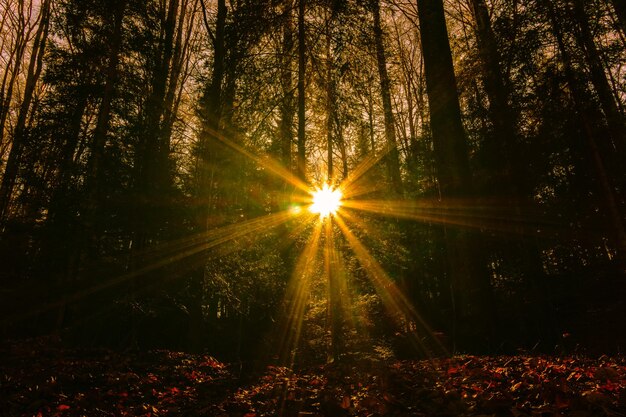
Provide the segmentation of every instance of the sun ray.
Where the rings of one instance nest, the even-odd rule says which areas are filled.
[[[333,231],[333,216],[327,216],[323,221],[325,228],[324,267],[325,278],[326,282],[327,306],[327,325],[329,329],[331,337],[331,351],[328,358],[330,362],[338,358],[339,351],[341,322],[340,291],[339,281],[340,277],[337,270],[334,236]]]
[[[279,162],[272,158],[268,155],[260,156],[254,154],[243,147],[230,140],[223,134],[207,127],[211,136],[218,140],[228,147],[253,161],[262,167],[266,169],[290,184],[306,193],[309,193],[310,188],[305,182],[292,173]]]
[[[293,227],[286,232],[285,238],[281,240],[278,244],[278,249],[281,250],[287,247],[311,225],[318,217],[318,216],[313,213],[308,212],[307,210],[299,209],[296,214],[297,214],[298,223]]]
[[[340,189],[346,198],[350,198],[359,195],[360,186],[355,186],[356,182],[360,179],[374,166],[391,151],[391,146],[386,146],[377,153],[373,152],[366,156],[348,175],[341,183],[338,188]]]
[[[286,291],[285,299],[289,306],[287,314],[283,322],[280,347],[279,352],[283,362],[293,366],[296,357],[296,353],[302,329],[304,314],[308,300],[311,277],[313,274],[322,231],[322,222],[316,222],[313,230],[303,250],[299,255]]]
[[[540,221],[538,215],[519,214],[515,209],[502,204],[487,205],[480,202],[458,200],[451,202],[428,199],[420,200],[345,200],[342,204],[345,208],[364,211],[386,216],[461,227],[466,228],[487,230],[500,233],[535,236],[538,229],[545,234],[553,232],[558,224],[544,219]]]
[[[254,233],[258,235],[263,231],[273,228],[293,218],[294,214],[287,210],[218,229],[204,235],[202,239],[197,235],[192,239],[194,243],[176,247],[176,251],[160,254],[157,261],[143,264],[124,274],[118,275],[81,290],[72,293],[28,311],[18,313],[4,318],[1,322],[9,324],[32,317],[43,312],[58,308],[64,305],[76,302],[86,297],[115,286],[184,260],[195,255],[199,255],[208,250],[238,238]],[[186,263],[184,268],[193,268],[197,263]]]
[[[434,353],[447,353],[445,347],[440,343],[431,330],[404,295],[398,287],[387,275],[382,267],[350,230],[339,214],[335,216],[336,222],[356,256],[360,263],[365,268],[376,291],[388,312],[393,315],[398,314],[403,315],[414,322],[416,326],[420,326],[420,330],[433,341],[439,352],[429,352],[419,337],[414,337],[413,341],[417,347],[421,349],[424,354],[431,355]]]
[[[341,234],[336,233],[337,229],[333,226],[335,215],[324,220],[326,235],[326,252],[325,267],[327,284],[327,291],[329,303],[329,317],[331,324],[334,328],[335,336],[335,343],[339,350],[343,350],[343,345],[340,334],[342,327],[346,320],[347,312],[351,311],[352,305],[348,286],[347,271],[344,264],[342,253],[339,249],[341,242],[337,241],[341,238]],[[353,320],[348,321],[352,328],[356,328]]]

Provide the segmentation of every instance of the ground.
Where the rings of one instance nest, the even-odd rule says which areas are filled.
[[[527,353],[514,356],[460,356],[427,360],[396,361],[356,355],[347,361],[295,370],[277,366],[257,366],[258,370],[242,372],[241,364],[224,364],[207,355],[198,355],[162,350],[139,353],[117,352],[104,349],[65,348],[52,338],[4,343],[0,348],[0,416],[235,416],[239,417],[284,416],[532,416],[550,417],[555,416],[626,416],[626,359],[618,357],[544,356]]]

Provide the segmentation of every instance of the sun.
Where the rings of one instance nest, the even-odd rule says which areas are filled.
[[[339,189],[332,189],[326,183],[322,188],[312,192],[313,202],[309,209],[313,213],[317,213],[323,218],[331,214],[335,214],[341,205],[342,194]]]

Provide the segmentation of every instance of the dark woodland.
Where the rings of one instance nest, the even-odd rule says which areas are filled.
[[[512,416],[626,416],[626,106],[626,0],[1,0],[0,5],[0,416]]]

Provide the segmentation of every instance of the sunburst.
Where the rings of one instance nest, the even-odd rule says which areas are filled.
[[[313,202],[309,208],[309,210],[313,213],[319,214],[321,218],[323,218],[335,214],[342,204],[342,193],[340,189],[333,189],[328,184],[324,184],[322,188],[311,192]]]
[[[380,188],[362,181],[366,173],[384,157],[385,151],[366,158],[335,188],[327,183],[317,187],[311,187],[271,157],[258,157],[215,131],[214,136],[226,146],[250,159],[297,190],[301,196],[293,198],[286,210],[200,233],[156,246],[134,255],[141,262],[132,271],[111,278],[91,287],[35,309],[26,315],[14,316],[4,321],[12,322],[63,305],[69,301],[77,301],[89,295],[175,263],[188,270],[198,267],[198,263],[190,260],[208,260],[211,249],[248,235],[253,240],[259,238],[265,231],[287,224],[296,224],[286,236],[291,239],[300,234],[314,221],[315,226],[301,254],[297,258],[286,293],[286,301],[291,305],[282,330],[283,352],[287,352],[292,363],[301,332],[305,309],[309,297],[311,277],[320,271],[315,266],[325,262],[324,275],[327,280],[340,278],[343,282],[334,281],[338,287],[346,288],[348,275],[337,260],[338,247],[334,238],[335,232],[340,233],[367,275],[387,310],[405,317],[421,333],[416,340],[430,339],[437,341],[414,307],[379,263],[352,231],[355,226],[363,231],[369,230],[358,212],[368,212],[379,215],[461,227],[486,229],[507,233],[518,233],[513,223],[529,220],[515,219],[492,204],[477,206],[461,201],[443,203],[437,200],[366,200],[357,198]],[[318,257],[322,237],[325,241],[325,257]],[[326,233],[322,235],[322,223],[326,226]],[[509,219],[505,225],[503,219]]]

